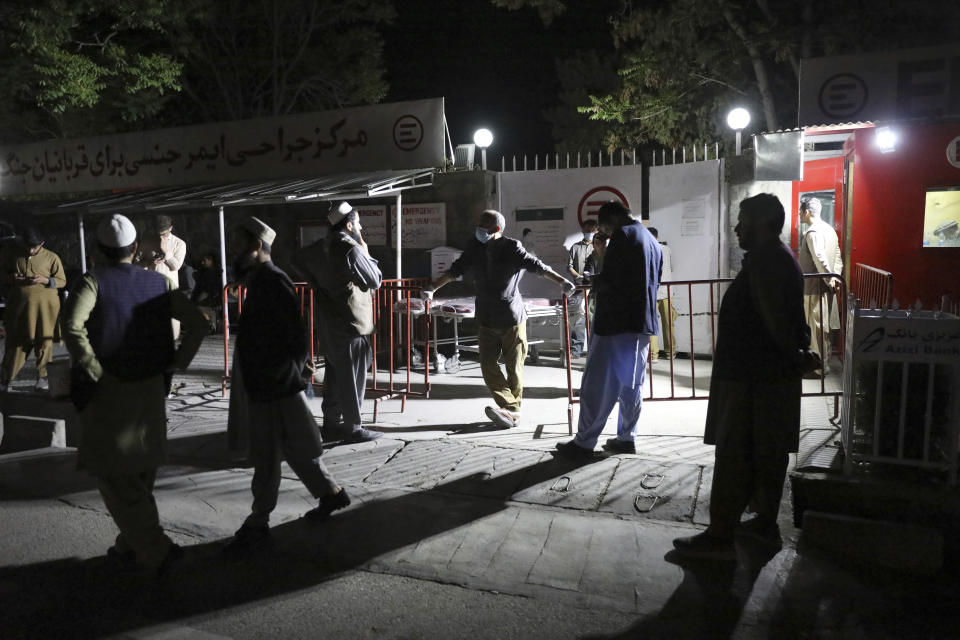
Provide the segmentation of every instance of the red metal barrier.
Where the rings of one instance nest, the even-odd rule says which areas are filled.
[[[374,398],[374,421],[376,421],[379,401],[399,397],[401,401],[401,411],[405,410],[405,402],[408,395],[429,397],[430,387],[430,331],[431,325],[430,302],[421,300],[421,291],[431,283],[427,277],[383,280],[380,288],[373,292],[373,304],[375,331],[371,339],[373,354],[372,370],[374,374],[369,389],[377,394]],[[413,376],[415,367],[419,368],[421,362],[423,366],[422,390],[415,390]],[[377,374],[382,364],[386,364],[388,378],[385,384],[381,383]],[[405,376],[401,379],[394,377],[398,362],[405,370]],[[423,345],[423,353],[416,351],[416,345]]]
[[[237,315],[242,314],[243,301],[246,294],[246,288],[238,283],[229,283],[222,291],[223,318],[224,373],[222,379],[222,394],[225,395],[227,384],[230,378],[229,319],[229,293],[230,289],[236,289],[237,301]],[[316,350],[314,304],[314,293],[307,283],[298,282],[294,283],[296,293],[300,299],[300,309],[301,315],[306,320],[309,339],[309,354],[311,362],[316,363]]]
[[[687,353],[690,366],[690,395],[677,395],[676,375],[680,367],[674,358],[668,358],[670,395],[656,395],[654,386],[653,365],[649,358],[647,364],[648,395],[644,396],[644,401],[675,401],[708,399],[710,394],[697,391],[697,360],[695,350],[694,318],[707,314],[710,332],[710,358],[716,346],[716,325],[722,292],[732,283],[732,278],[664,282],[667,292],[668,307],[673,309],[674,293],[678,289],[687,302],[686,319],[690,349]],[[574,392],[570,348],[569,299],[564,295],[563,300],[564,344],[568,391],[568,431],[573,435],[573,406],[579,403],[579,397]],[[839,401],[843,391],[827,391],[825,369],[821,369],[819,391],[802,393],[802,397],[834,396],[834,420],[839,416]],[[822,279],[837,278],[842,284],[835,294],[834,304],[838,304],[838,312],[842,316],[846,290],[842,277],[838,274],[804,274],[804,279]],[[698,310],[694,301],[694,287],[709,290],[703,293],[708,305],[705,310]],[[829,322],[829,315],[823,307],[823,296],[819,300],[820,317]],[[826,346],[823,333],[812,338],[820,340],[820,353],[824,353]],[[589,300],[590,286],[579,287],[584,293],[585,300]],[[844,326],[841,322],[841,345],[843,341]],[[708,370],[712,369],[712,362],[707,365]],[[676,326],[673,332],[678,335]]]
[[[408,395],[429,396],[430,324],[429,301],[420,302],[420,294],[430,281],[427,277],[396,280],[384,280],[380,289],[372,292],[375,333],[371,336],[372,360],[372,372],[368,384],[374,403],[373,421],[376,423],[380,401],[400,397],[401,411],[405,410],[405,402]],[[319,348],[315,319],[315,292],[305,283],[294,283],[300,299],[301,314],[306,319],[309,338],[309,351],[311,362],[317,365]],[[224,323],[224,371],[221,390],[225,394],[230,375],[229,322]],[[237,288],[237,313],[242,314],[245,289],[232,282],[223,291],[224,308],[228,309],[230,289]],[[422,358],[424,368],[422,390],[414,389],[413,374],[418,358]],[[399,360],[405,364],[406,376],[402,381],[395,377],[396,364]],[[386,359],[388,378],[385,384],[380,381],[377,374]],[[422,357],[414,348],[417,344],[423,345]],[[322,384],[313,382],[314,389],[322,391]]]

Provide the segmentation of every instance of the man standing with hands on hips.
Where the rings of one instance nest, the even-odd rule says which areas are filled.
[[[484,380],[498,407],[488,406],[485,410],[487,417],[500,427],[509,428],[516,426],[520,418],[523,388],[523,366],[527,353],[526,324],[526,311],[518,286],[524,270],[530,271],[554,281],[561,286],[568,295],[574,291],[575,285],[554,271],[547,265],[527,252],[518,240],[504,236],[505,220],[500,211],[484,210],[480,216],[474,238],[469,241],[463,253],[451,266],[448,272],[433,282],[432,288],[423,290],[424,297],[430,299],[436,290],[469,271],[473,273],[476,286],[476,307],[475,316],[479,325],[478,345],[480,362]],[[502,353],[507,375],[501,371],[498,361]]]

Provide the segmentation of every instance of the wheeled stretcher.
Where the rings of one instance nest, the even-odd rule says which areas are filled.
[[[465,319],[475,318],[475,298],[450,298],[433,300],[430,306],[430,315],[434,318],[430,352],[433,356],[435,373],[458,373],[460,369],[460,351],[478,352],[477,336],[461,336],[460,325]],[[565,351],[562,347],[564,338],[563,334],[562,307],[544,298],[524,299],[527,317],[527,334],[531,336],[531,323],[549,324],[557,327],[561,356],[562,361]],[[532,365],[539,360],[539,346],[549,341],[545,339],[528,339],[529,351],[527,355]],[[409,299],[410,315],[421,316],[425,309],[424,301],[417,299]],[[453,337],[439,338],[438,333],[439,320],[452,324]],[[445,357],[437,347],[451,344],[454,348],[453,354]],[[416,365],[422,364],[422,350],[418,350],[415,343],[413,359]],[[397,314],[407,314],[406,299],[395,306]]]

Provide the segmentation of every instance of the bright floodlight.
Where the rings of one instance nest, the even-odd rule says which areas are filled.
[[[877,143],[881,153],[889,153],[895,151],[897,140],[897,135],[895,131],[888,127],[881,127],[876,130],[876,135]]]
[[[485,149],[491,145],[493,140],[493,135],[491,131],[485,128],[481,128],[476,131],[473,138],[475,144],[482,149]]]
[[[730,128],[739,131],[746,127],[749,123],[751,118],[750,114],[746,109],[738,107],[730,111],[727,116],[727,123]]]

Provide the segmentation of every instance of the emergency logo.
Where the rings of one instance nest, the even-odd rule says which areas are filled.
[[[396,146],[403,151],[410,151],[414,150],[421,144],[424,134],[424,129],[422,123],[416,116],[408,114],[400,117],[395,123],[393,130],[393,136]]]
[[[589,190],[581,199],[578,206],[578,221],[581,226],[588,219],[595,219],[600,206],[612,200],[618,200],[624,204],[628,209],[630,206],[628,200],[619,190],[609,186],[601,186]]]
[[[960,135],[952,140],[950,142],[947,146],[946,154],[948,161],[953,167],[960,168]]]
[[[856,75],[845,73],[835,75],[826,80],[820,89],[819,98],[819,105],[822,113],[833,119],[848,119],[858,114],[867,103],[868,91],[866,83]]]

